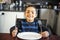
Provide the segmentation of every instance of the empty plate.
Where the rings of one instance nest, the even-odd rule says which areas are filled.
[[[31,39],[35,39],[33,40],[38,39],[42,38],[42,35],[38,33],[34,32],[20,32],[22,33],[18,33],[17,36],[18,38],[23,39],[30,40]]]

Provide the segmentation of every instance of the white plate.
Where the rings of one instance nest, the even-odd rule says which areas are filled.
[[[39,39],[43,36],[41,34],[33,32],[21,32],[23,33],[18,33],[17,36],[18,38],[23,39]]]

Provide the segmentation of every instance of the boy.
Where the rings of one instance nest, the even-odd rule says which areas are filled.
[[[23,21],[23,20],[17,22],[18,33],[19,32],[36,32],[41,34],[43,38],[44,37],[48,37],[50,33],[50,31],[45,27],[39,27],[38,24],[38,20],[34,19],[38,16],[37,15],[35,7],[31,6],[28,6],[25,11],[24,15],[25,15],[26,20]],[[42,28],[42,33],[41,31]]]

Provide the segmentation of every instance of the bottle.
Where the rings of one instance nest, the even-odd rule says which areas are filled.
[[[19,7],[20,5],[20,9],[19,9],[21,12],[22,8],[22,1],[20,0],[19,4],[20,3]]]
[[[15,6],[16,10],[18,10],[18,3],[17,0]]]

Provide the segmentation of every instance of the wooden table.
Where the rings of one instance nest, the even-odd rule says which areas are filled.
[[[7,33],[0,33],[0,40],[23,40],[16,37],[15,38],[11,37],[11,35]],[[51,35],[50,37],[44,38],[39,39],[41,40],[60,40],[60,36],[55,35]]]

